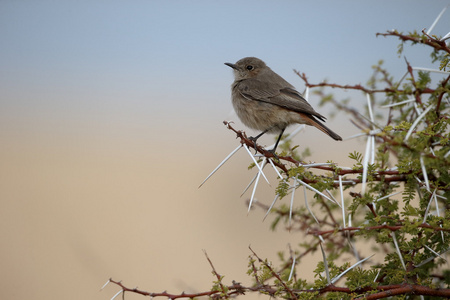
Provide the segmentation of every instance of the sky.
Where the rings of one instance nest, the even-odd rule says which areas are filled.
[[[68,119],[80,118],[87,123],[108,122],[111,117],[138,119],[147,125],[166,126],[174,121],[166,117],[168,112],[181,119],[193,120],[203,110],[232,111],[228,100],[232,71],[222,63],[235,61],[246,56],[257,56],[301,90],[305,87],[292,70],[296,69],[307,74],[313,81],[365,82],[372,65],[382,58],[397,67],[405,63],[396,55],[394,48],[398,43],[397,39],[376,38],[375,33],[395,28],[402,31],[429,27],[447,1],[398,1],[364,2],[356,1],[283,1],[280,5],[267,1],[224,2],[216,1],[112,1],[82,1],[75,3],[64,1],[3,1],[0,20],[2,45],[1,69],[2,113],[7,115],[28,116],[58,123]],[[444,17],[435,29],[436,34],[444,35],[448,19]]]
[[[5,274],[0,280],[2,299],[22,299],[30,295],[35,299],[110,299],[119,289],[109,286],[100,293],[99,288],[111,277],[150,291],[208,290],[213,279],[201,249],[206,250],[219,271],[229,279],[251,283],[245,274],[249,243],[263,256],[276,260],[276,250],[286,250],[287,243],[296,243],[299,237],[292,233],[270,232],[269,223],[260,221],[265,212],[247,212],[241,192],[253,175],[247,168],[250,160],[243,154],[231,161],[200,189],[196,188],[215,166],[239,144],[234,135],[223,127],[222,120],[236,121],[238,129],[246,129],[237,119],[230,102],[231,69],[223,64],[248,56],[258,57],[302,92],[305,86],[292,69],[306,73],[312,84],[324,80],[344,84],[366,83],[371,74],[371,67],[381,59],[397,79],[405,72],[405,56],[413,66],[432,67],[427,50],[419,45],[397,55],[398,39],[377,37],[375,33],[393,29],[407,31],[427,29],[449,1],[331,1],[22,1],[2,0],[0,4],[0,150],[0,233],[2,242],[0,266]],[[295,142],[311,148],[314,160],[346,162],[348,150],[365,145],[354,140],[323,148],[323,144],[333,142],[325,135],[316,135],[314,129],[307,129]],[[338,114],[326,124],[344,137],[359,133],[346,116]],[[443,37],[450,29],[450,11],[446,11],[432,33]],[[357,93],[333,91],[339,99],[351,96],[353,105],[360,108],[366,97]],[[267,192],[258,194],[262,202],[272,202],[273,190],[266,186]],[[323,115],[331,114],[333,107],[318,107],[313,96],[310,103]],[[273,137],[264,137],[264,143],[270,144]]]

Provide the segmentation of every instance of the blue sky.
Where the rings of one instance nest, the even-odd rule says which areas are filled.
[[[364,83],[370,74],[370,67],[380,58],[386,59],[389,66],[398,67],[403,71],[404,62],[396,54],[397,39],[375,38],[375,33],[395,28],[399,30],[421,29],[430,25],[448,1],[187,1],[3,1],[0,5],[0,27],[1,49],[0,66],[1,114],[35,118],[42,114],[42,119],[62,118],[69,120],[80,118],[90,122],[102,119],[127,122],[128,118],[145,121],[151,115],[160,121],[149,126],[175,124],[163,116],[180,114],[192,119],[205,118],[204,110],[210,115],[226,117],[231,109],[229,101],[229,88],[232,78],[231,71],[222,63],[235,61],[246,56],[257,56],[301,90],[305,87],[292,71],[294,68],[306,73],[314,83],[325,79],[341,83]],[[442,35],[448,32],[450,20],[447,12],[433,32]],[[422,65],[430,62],[420,57]]]

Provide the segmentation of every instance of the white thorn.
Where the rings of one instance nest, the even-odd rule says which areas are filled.
[[[448,261],[438,253],[436,252],[426,245],[423,246],[425,247],[436,256],[437,256],[444,260],[444,261]]]
[[[370,136],[371,142],[371,149],[370,164],[374,164],[375,158],[375,138],[374,136]]]
[[[304,194],[305,201],[305,205],[307,209],[312,216],[316,222],[317,224],[321,224],[319,222],[310,208],[308,202],[307,197],[306,188],[307,187],[303,186]]]
[[[342,182],[342,177],[343,176],[339,175],[339,186],[340,190],[341,204],[342,209],[343,225],[344,227],[342,228],[346,228],[345,207],[344,202],[344,198]]]
[[[406,132],[405,140],[405,144],[409,137],[413,131],[419,123],[420,121],[433,107],[432,105],[429,105],[417,118],[411,126],[411,129],[410,127],[407,134]]]
[[[302,167],[311,168],[311,167],[324,166],[335,165],[332,163],[313,163],[309,164],[301,165]]]
[[[259,170],[259,171],[263,176],[267,183],[270,185],[270,184],[264,173],[262,169],[259,165],[254,157],[246,144],[242,144],[247,151],[249,155],[252,159],[255,164]]]
[[[340,207],[341,207],[341,203],[340,205],[338,202],[327,188],[326,190],[325,190],[330,197],[332,199],[334,203]]]
[[[367,102],[369,114],[370,119],[372,123],[375,123],[373,114],[372,109],[372,105],[370,95],[369,93],[366,93]],[[373,124],[372,127],[373,129]]]
[[[446,157],[450,155],[450,151],[448,151],[444,156],[444,158],[448,158]]]
[[[113,300],[122,293],[123,293],[123,290],[120,290],[119,292],[114,295],[114,296],[110,299]]]
[[[362,187],[361,194],[364,195],[365,193],[367,177],[368,168],[368,164],[370,149],[371,144],[370,141],[370,137],[368,137],[367,140],[365,153],[363,163],[362,185]]]
[[[400,84],[409,73],[407,70],[405,73],[399,81],[397,85],[400,86]]]
[[[446,74],[446,75],[450,74],[450,72],[438,70],[437,69],[433,69],[421,67],[412,67],[413,70],[417,70],[429,72],[433,73]]]
[[[376,282],[379,275],[381,271],[381,270],[380,268],[376,276],[375,277],[373,282]]]
[[[436,190],[435,188],[433,195],[434,201],[435,199],[436,213],[439,218],[440,217],[439,206],[437,199]],[[440,231],[441,237],[444,244],[444,236],[443,231]],[[442,224],[438,225],[442,228]]]
[[[289,218],[289,227],[291,224],[292,215],[293,205],[295,194],[297,183],[297,177],[294,177],[294,182],[293,182],[291,199],[290,203]]]
[[[309,101],[309,94],[310,88],[307,86],[304,93],[304,98],[308,103]]]
[[[396,237],[395,232],[394,233],[392,230],[391,235],[393,239],[396,250],[401,262],[404,269],[405,270],[406,270],[406,266],[405,264],[399,248]]]
[[[450,32],[448,32],[445,36],[441,38],[441,41],[444,41],[450,38]]]
[[[332,284],[331,283],[331,281],[329,271],[328,264],[324,249],[323,248],[322,243],[319,243],[321,250],[323,258],[324,264],[324,266],[326,274],[328,285]],[[321,236],[319,236],[322,240],[323,242],[323,239]]]
[[[242,146],[243,145],[240,145],[234,150],[220,163],[207,177],[199,186],[198,188],[199,188],[215,173],[225,162],[239,150]]]
[[[289,276],[288,281],[290,281],[293,275],[294,270],[296,261],[295,253],[294,255],[293,257],[293,261],[291,269]]]
[[[419,267],[427,263],[435,258],[435,255],[434,257],[430,257],[426,259],[417,265],[415,265],[415,267]],[[450,249],[450,248],[447,248],[447,249],[440,252],[439,255],[441,255],[449,251]]]
[[[100,291],[104,289],[111,281],[110,279],[101,287]]]
[[[446,7],[445,6],[434,21],[430,27],[427,31],[427,35],[429,35],[434,28],[438,21],[439,21],[443,14],[446,10],[448,8],[448,4]]]
[[[276,167],[273,162],[271,158],[270,160],[268,157],[268,160],[271,165],[281,180],[282,178],[283,180],[283,176],[281,175]]]
[[[376,254],[372,254],[372,255],[364,259],[359,261],[348,268],[340,274],[334,278],[331,282],[333,284],[337,281],[344,275],[349,271],[355,267],[359,265],[365,261],[373,257]]]
[[[329,201],[333,202],[329,197],[325,195],[321,192],[311,186],[299,179],[297,179],[298,181],[299,182],[311,190],[315,192],[329,200]]]
[[[258,172],[255,183],[252,193],[249,205],[248,212],[250,211],[251,207],[258,184],[260,178],[261,172]],[[266,162],[266,160],[263,160],[261,164],[261,169],[263,168]],[[258,163],[257,165],[259,166]]]
[[[430,190],[430,187],[427,173],[423,159],[423,155],[421,155],[420,158],[421,167],[425,183],[427,190]]]
[[[380,106],[382,108],[387,108],[396,106],[401,105],[412,102],[414,102],[417,100],[414,98],[410,98],[410,99],[403,101],[399,102],[386,105]]]
[[[260,175],[263,173],[259,172],[258,173],[256,179],[255,184],[253,188],[252,194],[249,202],[248,212],[250,212],[251,207],[253,202],[256,191],[260,177]],[[258,165],[259,168],[259,164],[255,164]],[[264,164],[264,161],[263,162]]]
[[[278,193],[275,197],[275,198],[271,205],[266,213],[266,214],[263,219],[263,221],[264,221],[270,212],[274,205],[276,201],[279,197]]]
[[[389,195],[384,196],[375,200],[375,202],[377,202],[384,199],[391,197],[400,193],[402,193],[402,191],[394,193],[393,193]]]
[[[413,104],[415,110],[418,116],[419,115],[424,111],[420,108],[419,108],[416,102],[415,101]]]
[[[254,182],[258,176],[259,173],[257,173],[246,187],[240,196],[241,197],[242,197]]]
[[[344,138],[343,140],[347,140],[355,138],[362,136],[366,136],[366,133],[360,133],[353,135],[349,137]]]

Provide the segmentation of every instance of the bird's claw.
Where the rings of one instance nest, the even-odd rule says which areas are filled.
[[[270,149],[272,150],[267,150],[267,152],[270,152],[273,156],[275,158],[278,160],[280,160],[278,156],[275,151],[277,149]]]
[[[255,154],[257,154],[258,150],[257,152],[257,142],[256,144],[257,138],[253,137],[249,137],[248,139],[253,142],[253,146],[255,150]]]

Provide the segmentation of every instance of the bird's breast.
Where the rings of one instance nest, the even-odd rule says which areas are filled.
[[[272,129],[268,132],[278,132],[292,123],[292,114],[298,115],[279,106],[261,101],[249,99],[243,96],[237,89],[233,89],[232,96],[232,103],[235,111],[241,121],[247,126],[253,129],[264,131],[270,129]]]

